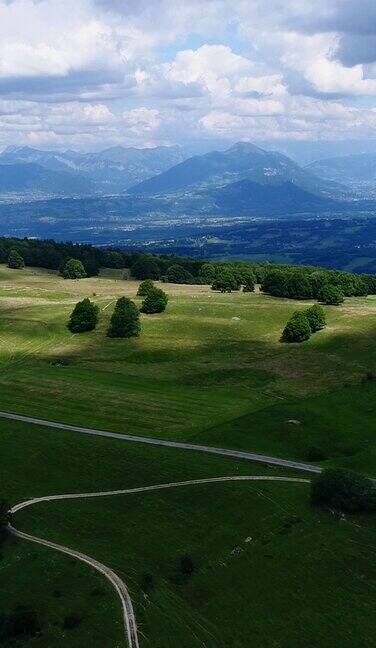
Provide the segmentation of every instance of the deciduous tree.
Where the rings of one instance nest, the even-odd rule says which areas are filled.
[[[68,327],[72,333],[79,333],[94,330],[97,324],[99,309],[97,305],[96,305],[87,298],[77,303],[70,316]]]
[[[16,249],[11,249],[8,258],[8,267],[14,269],[20,269],[24,267],[25,265],[23,257],[20,255]]]
[[[309,339],[311,335],[311,330],[309,322],[304,312],[295,312],[287,323],[285,328],[282,334],[281,340],[284,342],[296,342],[300,343]]]
[[[321,302],[325,303],[327,305],[340,305],[344,300],[344,294],[340,287],[328,284],[323,287],[320,292],[319,298]]]
[[[325,311],[320,305],[316,304],[306,310],[305,313],[310,325],[312,333],[313,333],[322,329],[326,326],[326,322]]]
[[[80,279],[86,277],[86,272],[82,262],[80,260],[71,258],[65,264],[62,271],[62,274],[65,279]]]
[[[117,338],[128,338],[138,336],[141,329],[138,309],[135,303],[128,298],[123,297],[117,300],[110,322],[107,334],[108,337]]]
[[[168,301],[168,296],[163,290],[158,288],[153,288],[146,296],[142,304],[141,313],[152,314],[163,312],[166,308]]]

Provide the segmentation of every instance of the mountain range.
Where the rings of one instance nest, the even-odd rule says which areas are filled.
[[[216,151],[187,159],[151,179],[146,180],[129,189],[127,192],[142,195],[150,195],[202,190],[211,187],[220,187],[244,180],[248,180],[263,185],[278,185],[288,182],[292,182],[297,186],[308,191],[318,194],[341,197],[347,193],[346,189],[337,183],[328,183],[302,167],[286,156],[277,152],[264,150],[252,144],[245,142],[240,142],[223,152]]]
[[[247,142],[240,142],[223,151],[216,151],[189,157],[188,152],[177,146],[140,149],[117,146],[95,153],[43,151],[28,147],[9,147],[0,154],[0,199],[4,202],[58,198],[78,198],[116,196],[126,197],[132,213],[192,215],[275,215],[338,212],[353,207],[359,211],[361,197],[373,198],[376,191],[376,157],[370,154],[322,160],[303,167],[288,157],[276,151],[268,151]],[[363,183],[363,190],[359,194],[359,186]]]
[[[132,185],[162,172],[173,165],[185,159],[187,155],[180,146],[165,146],[141,149],[118,146],[94,153],[82,153],[68,150],[64,152],[50,151],[42,151],[28,147],[9,147],[0,154],[0,176],[3,174],[3,182],[0,178],[0,194],[13,193],[13,186],[18,183],[18,192],[28,198],[41,195],[46,198],[51,197],[64,197],[96,195],[121,195]],[[47,177],[51,177],[51,186],[46,181]],[[40,169],[44,169],[46,173],[41,173]],[[9,167],[5,172],[4,165]],[[20,182],[24,177],[24,185]],[[30,174],[29,178],[27,172],[29,168]],[[49,176],[49,172],[54,174]]]

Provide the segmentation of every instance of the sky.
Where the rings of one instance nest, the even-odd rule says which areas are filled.
[[[229,142],[241,140],[281,142],[285,141],[376,140],[376,0],[170,0],[0,0],[0,148],[10,145],[25,145],[41,148],[92,150],[120,144],[139,147],[160,145]]]

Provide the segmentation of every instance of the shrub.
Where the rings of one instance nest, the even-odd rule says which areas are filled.
[[[64,618],[63,627],[65,629],[74,629],[76,628],[80,625],[82,621],[81,617],[77,614],[75,613],[71,613]]]
[[[159,313],[165,311],[168,301],[168,296],[163,290],[158,288],[155,288],[147,294],[142,304],[141,312],[147,314],[152,314]]]
[[[189,555],[182,555],[180,559],[181,572],[186,575],[192,574],[194,570],[194,565],[192,557]]]
[[[86,272],[84,266],[80,260],[71,258],[65,264],[62,271],[62,274],[65,279],[78,279],[86,277]]]
[[[3,646],[8,645],[8,640],[35,637],[41,630],[41,626],[34,610],[27,606],[19,606],[12,614],[0,614],[0,642]]]
[[[177,264],[170,266],[167,270],[166,275],[166,281],[171,283],[180,284],[194,284],[195,280],[192,274],[183,267]]]
[[[314,505],[325,506],[340,511],[351,513],[366,511],[376,511],[376,488],[371,480],[361,475],[342,469],[327,468],[313,480],[311,487],[311,500]]]
[[[155,289],[155,285],[151,279],[146,279],[140,283],[137,293],[137,296],[146,296],[151,291]]]
[[[114,311],[112,315],[107,333],[107,337],[118,338],[127,338],[137,336],[139,335],[141,327],[139,317],[139,312],[135,303],[128,298],[123,297],[117,300]]]
[[[25,263],[23,258],[18,252],[16,249],[11,249],[9,253],[8,260],[8,267],[14,269],[20,269],[24,267]]]
[[[157,262],[151,257],[144,256],[140,259],[133,264],[131,268],[131,272],[132,276],[138,279],[159,279],[161,272],[160,268]]]
[[[305,314],[309,322],[312,333],[320,330],[324,328],[326,324],[326,319],[324,309],[320,305],[316,304],[306,310]]]
[[[287,323],[285,328],[282,334],[281,341],[286,342],[301,342],[305,341],[309,339],[311,335],[311,329],[309,321],[304,312],[295,312]]]
[[[327,305],[338,305],[344,302],[344,294],[340,287],[328,284],[324,286],[320,291],[319,296],[319,300]]]
[[[70,316],[70,318],[67,326],[72,333],[80,333],[94,330],[97,324],[99,310],[98,306],[91,302],[89,298],[85,298],[85,299],[77,303]]]
[[[155,588],[156,584],[153,576],[151,573],[145,572],[142,577],[142,581],[141,585],[143,590],[152,590]]]
[[[376,375],[375,373],[371,371],[367,371],[363,377],[362,375],[361,383],[367,383],[376,380]]]
[[[307,449],[306,454],[306,459],[309,461],[316,462],[325,460],[327,458],[324,452],[319,448],[315,446],[312,446]]]

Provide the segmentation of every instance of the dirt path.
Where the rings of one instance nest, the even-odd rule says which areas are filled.
[[[9,522],[8,530],[14,536],[48,547],[77,559],[89,565],[105,576],[110,582],[116,591],[122,603],[125,636],[129,648],[139,648],[137,625],[131,599],[126,584],[118,575],[107,566],[84,554],[64,546],[26,533],[18,530]],[[232,476],[191,480],[119,490],[88,493],[77,493],[45,496],[24,501],[13,506],[9,512],[10,516],[30,506],[43,502],[100,497],[104,497],[160,490],[183,486],[232,481],[275,481],[309,483],[308,479],[288,477],[258,476]]]
[[[0,417],[42,426],[77,432],[82,434],[106,437],[121,440],[180,449],[221,455],[268,464],[276,465],[301,471],[313,473],[322,473],[321,467],[291,460],[248,452],[181,442],[156,438],[125,434],[72,425],[3,411],[0,411]]]

